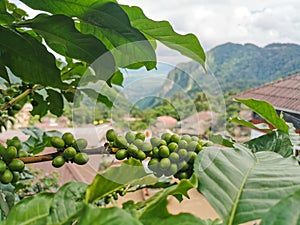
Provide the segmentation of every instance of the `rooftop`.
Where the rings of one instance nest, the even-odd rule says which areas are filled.
[[[282,110],[300,114],[300,73],[280,80],[246,91],[234,96],[236,98],[243,98],[241,99],[251,98],[259,100],[263,100],[268,102],[272,104],[276,108]]]

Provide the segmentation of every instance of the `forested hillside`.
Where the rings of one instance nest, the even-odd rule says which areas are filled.
[[[208,71],[212,73],[217,79],[224,93],[227,93],[231,91],[241,91],[273,81],[300,72],[300,46],[295,44],[271,44],[261,48],[252,44],[247,44],[243,45],[239,44],[227,43],[222,45],[218,46],[207,52],[207,57]],[[168,73],[168,78],[185,90],[191,94],[201,91],[193,81],[189,74],[193,69],[195,63],[191,62],[180,66],[181,69],[176,68]],[[174,92],[174,84],[173,86],[168,83],[163,86],[161,95],[170,95]]]

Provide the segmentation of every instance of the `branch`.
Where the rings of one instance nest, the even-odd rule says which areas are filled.
[[[32,93],[33,93],[33,92],[38,86],[39,85],[34,85],[33,87],[24,91],[24,92],[10,100],[10,101],[1,107],[0,106],[0,110],[5,110],[9,108],[17,102],[23,99],[24,98],[28,95]]]
[[[25,164],[34,163],[36,163],[48,161],[52,161],[56,156],[63,155],[63,152],[55,152],[53,153],[41,155],[32,156],[19,158],[18,159],[22,160]],[[100,147],[91,149],[87,149],[80,151],[89,155],[104,154],[110,154],[109,147],[107,146],[102,146]]]

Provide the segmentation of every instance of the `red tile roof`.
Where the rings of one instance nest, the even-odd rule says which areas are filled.
[[[276,108],[282,110],[293,112],[300,114],[300,74],[297,74],[265,85],[260,87],[254,88],[234,96],[236,98],[244,98],[242,99],[250,98],[267,101],[272,104]]]

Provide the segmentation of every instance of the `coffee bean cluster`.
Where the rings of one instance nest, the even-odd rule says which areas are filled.
[[[168,176],[173,176],[179,179],[189,178],[193,172],[193,165],[198,153],[206,146],[211,143],[198,138],[198,137],[187,135],[180,136],[176,134],[164,133],[159,137],[152,137],[149,142],[145,142],[145,136],[142,132],[135,133],[131,131],[127,132],[124,136],[118,135],[112,128],[106,132],[106,138],[112,148],[111,152],[115,154],[116,159],[121,160],[132,157],[142,161],[149,157],[148,168],[153,172],[155,176],[160,177],[163,175]]]
[[[8,139],[6,143],[7,147],[3,146],[5,145],[0,144],[0,179],[1,183],[5,184],[12,183],[16,183],[20,178],[20,173],[24,171],[25,166],[24,162],[18,158],[28,157],[28,153],[24,150],[22,148],[22,144],[20,140],[16,137],[12,138],[14,139]]]
[[[81,138],[77,139],[75,139],[72,133],[68,132],[67,132],[62,135],[62,137],[56,136],[51,137],[51,145],[57,149],[57,151],[62,153],[63,154],[57,156],[53,159],[52,164],[54,167],[58,168],[62,166],[67,162],[73,162],[79,165],[82,165],[87,163],[89,159],[88,155],[80,151],[84,150],[87,146],[88,144],[86,139]]]

